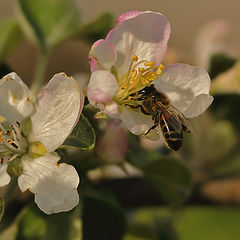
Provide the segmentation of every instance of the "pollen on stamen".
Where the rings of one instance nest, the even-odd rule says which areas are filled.
[[[135,55],[133,55],[132,58],[133,61],[137,62],[138,61],[138,57]]]
[[[148,61],[150,62],[145,62],[144,65],[147,66],[153,67],[156,63],[155,61]]]
[[[6,134],[6,135],[10,136],[12,133],[12,132],[8,130]]]
[[[165,68],[165,66],[161,64],[160,64],[157,69],[157,74],[160,75]]]
[[[7,143],[8,143],[13,147],[17,149],[19,148],[11,139],[7,139]]]

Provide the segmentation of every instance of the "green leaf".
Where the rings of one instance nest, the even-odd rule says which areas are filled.
[[[81,239],[81,227],[80,210],[78,206],[74,210],[64,213],[60,213],[51,215],[47,215],[42,212],[33,202],[31,205],[24,209],[24,210],[20,215],[18,219],[18,228],[16,238],[16,240],[51,240],[55,239],[62,240],[70,240]]]
[[[188,169],[182,164],[178,161],[172,158],[164,157],[159,160],[151,162],[142,169],[147,177],[153,182],[156,188],[159,192],[165,201],[173,205],[181,204],[189,195],[191,186],[191,175]]]
[[[5,207],[5,203],[3,199],[0,197],[0,223],[3,216]]]
[[[126,228],[126,222],[125,217],[122,210],[118,206],[116,203],[111,200],[102,197],[96,196],[86,196],[83,200],[82,220],[83,222],[83,240],[96,239],[113,240],[121,240],[125,232]]]
[[[239,225],[240,219],[240,213],[237,208],[217,207],[189,207],[182,211],[178,218],[178,221],[176,221],[176,225],[177,231],[179,235],[179,239],[190,240],[235,240],[239,239],[240,231]]]
[[[73,130],[71,134],[65,141],[61,147],[62,148],[76,148],[84,150],[91,150],[95,145],[96,138],[94,130],[86,117],[83,116],[83,114],[81,114],[79,121]]]
[[[211,78],[214,78],[221,73],[226,71],[232,67],[236,62],[236,59],[234,59],[230,57],[225,54],[221,53],[217,54],[216,54],[211,57],[210,64],[209,75],[210,73]]]
[[[22,33],[18,23],[16,19],[7,19],[0,23],[0,62],[7,56],[9,55],[14,48],[19,43],[22,38]]]
[[[47,231],[47,224],[44,217],[45,217],[43,213],[32,204],[31,206],[26,208],[22,213],[19,219],[18,224],[18,229],[16,237],[16,240],[38,240],[43,239],[43,238]]]
[[[147,240],[153,239],[156,240],[177,240],[179,239],[173,224],[174,224],[176,219],[172,217],[172,212],[169,208],[151,207],[150,206],[143,208],[138,208],[135,210],[130,212],[131,216],[131,222],[129,222],[128,230],[128,234],[132,237],[133,235],[136,239]],[[129,238],[126,236],[126,240]],[[128,239],[131,240],[131,238]]]
[[[64,40],[73,34],[76,30],[79,23],[79,17],[77,9],[73,1],[69,0],[15,0],[17,7],[17,12],[19,17],[20,23],[25,33],[29,38],[33,42],[39,46],[43,52],[47,52]]]
[[[76,35],[76,36],[80,38],[91,42],[95,42],[97,40],[105,37],[110,29],[113,27],[115,20],[112,14],[108,13],[103,13],[94,20],[91,22],[84,25],[80,27]]]

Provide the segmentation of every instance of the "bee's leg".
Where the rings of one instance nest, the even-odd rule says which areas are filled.
[[[154,129],[159,125],[160,119],[160,114],[158,112],[154,115],[153,120],[154,120],[154,124],[144,135],[146,136],[150,131]]]
[[[146,115],[152,115],[148,113],[144,110],[144,109],[142,105],[140,105],[134,106],[129,104],[125,104],[125,106],[128,106],[133,109],[137,109],[140,108],[143,114],[144,113]]]
[[[150,131],[156,128],[159,124],[154,124],[144,135],[146,136]]]

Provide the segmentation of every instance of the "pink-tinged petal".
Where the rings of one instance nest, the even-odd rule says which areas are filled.
[[[79,87],[77,82],[73,78],[67,77],[64,73],[60,73],[53,76],[53,77],[48,84],[40,93],[38,97],[38,103],[36,111],[31,117],[32,123],[32,130],[28,138],[30,142],[40,141],[45,147],[48,152],[52,152],[64,142],[67,137],[71,132],[76,124],[82,111],[84,103],[84,96],[82,91]]]
[[[90,56],[89,57],[90,62],[89,60],[90,68],[91,72],[93,72],[97,70],[99,70],[99,68],[97,62],[97,61],[94,57]]]
[[[138,14],[139,16],[140,11],[131,11],[124,13],[119,16],[117,20],[118,23],[126,20],[137,16]]]
[[[14,123],[17,121],[21,122],[23,120],[31,114],[33,110],[33,102],[35,101],[34,97],[31,92],[25,84],[21,79],[16,73],[13,72],[9,74],[0,79],[0,115],[6,118],[9,122]]]
[[[210,78],[207,72],[203,68],[191,66],[186,64],[173,64],[175,65],[170,65],[166,67],[160,78],[154,81],[154,84],[157,90],[166,94],[170,100],[173,106],[175,106],[180,112],[184,113],[191,105],[196,97],[200,95],[209,95],[210,86],[211,82]],[[204,109],[200,108],[195,110],[197,115]],[[207,97],[208,99],[205,105],[207,107],[209,103],[211,98]],[[197,105],[194,106],[197,107]]]
[[[188,108],[183,112],[182,112],[186,118],[192,118],[196,117],[204,112],[211,104],[213,100],[213,97],[207,94],[201,94],[194,98],[192,102]]]
[[[112,100],[112,99],[116,94],[118,90],[118,86],[117,81],[114,75],[107,71],[101,70],[97,70],[99,71],[96,71],[91,74],[90,81],[88,87],[88,91],[87,93],[89,102],[93,105],[95,105],[98,103],[106,103]]]
[[[112,101],[109,103],[105,104],[104,109],[101,111],[105,114],[111,118],[120,119],[120,115],[118,109],[118,104],[116,102]]]
[[[104,70],[108,70],[110,71],[112,66],[113,66],[116,61],[117,55],[116,50],[112,43],[107,40],[101,39],[94,43],[89,53],[89,56],[94,57],[97,61],[98,68]],[[92,62],[92,59],[90,64],[91,66],[91,70],[96,68],[95,63]]]
[[[152,119],[152,117],[148,115],[146,115],[139,111],[135,111],[127,107],[126,106],[120,114],[121,118],[121,119],[130,132],[131,132],[135,135],[143,135],[154,125]],[[160,134],[159,129],[155,129],[151,131],[150,132],[147,136],[149,138],[153,140],[156,140],[160,138]]]
[[[79,197],[78,195],[77,188],[79,184],[79,177],[77,172],[73,166],[64,163],[58,164],[60,157],[55,153],[47,153],[47,154],[39,158],[32,159],[30,156],[26,155],[22,156],[23,171],[18,180],[18,185],[22,192],[29,190],[35,194],[35,201],[38,206],[41,210],[47,214],[69,211],[77,205],[79,201]]]
[[[110,164],[117,164],[123,162],[127,153],[128,147],[127,132],[120,121],[115,120],[108,123],[103,134],[102,135],[99,139],[99,141],[97,145],[97,151],[98,155],[101,159],[102,162]]]
[[[113,43],[117,51],[117,60],[114,65],[117,70],[119,78],[122,78],[127,71],[131,60],[133,55],[137,56],[139,60],[156,61],[156,64],[160,64],[165,54],[167,48],[167,44],[170,34],[171,28],[168,19],[163,15],[159,13],[149,12],[142,12],[134,17],[130,18],[118,23],[107,35],[106,39]]]

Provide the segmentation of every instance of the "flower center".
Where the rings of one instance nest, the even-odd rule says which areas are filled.
[[[117,94],[114,98],[115,101],[119,103],[124,104],[130,101],[130,95],[135,93],[144,88],[147,86],[149,86],[151,82],[158,78],[161,74],[165,67],[161,64],[157,66],[155,61],[148,61],[144,60],[138,61],[138,57],[135,55],[133,55],[127,72],[123,79],[118,81],[119,89],[118,93]]]
[[[16,124],[11,124],[9,130],[6,130],[0,123],[0,162],[2,165],[5,160],[8,164],[8,162],[13,160],[17,157],[23,155],[27,150],[27,143],[26,138],[22,136],[20,123],[16,121]]]

